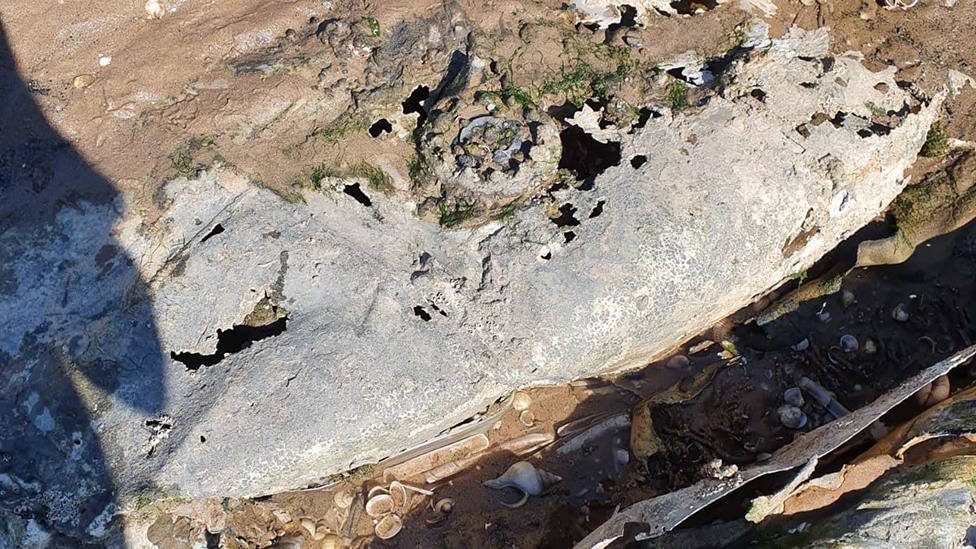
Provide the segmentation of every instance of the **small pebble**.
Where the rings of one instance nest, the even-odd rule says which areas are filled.
[[[756,455],[755,460],[758,462],[764,462],[769,460],[772,458],[772,454],[765,452]]]
[[[864,343],[863,348],[864,352],[868,354],[873,354],[877,352],[877,346],[876,342],[872,339],[867,339]]]
[[[909,319],[909,315],[905,308],[905,304],[899,303],[892,312],[892,318],[898,322],[905,322]]]
[[[806,426],[808,420],[807,417],[799,407],[793,405],[787,404],[780,407],[778,411],[780,422],[786,427],[790,429],[799,430]]]
[[[105,67],[111,64],[112,60],[111,56],[103,55],[102,55],[98,57],[98,62],[99,66],[104,67]]]
[[[148,15],[152,18],[161,18],[165,13],[165,9],[161,4],[160,0],[147,0],[147,1],[144,7]]]
[[[630,455],[628,451],[623,449],[617,449],[615,453],[616,453],[616,458],[619,463],[624,464],[629,463],[630,459]]]
[[[531,403],[531,397],[527,394],[523,392],[516,392],[513,398],[512,405],[515,410],[519,411],[523,411],[528,409]]]
[[[520,413],[519,417],[519,421],[522,425],[526,427],[530,427],[534,425],[535,419],[534,414],[529,410],[525,410]]]
[[[91,85],[95,81],[95,77],[90,74],[82,74],[75,77],[72,82],[73,86],[77,89],[83,89]]]
[[[843,290],[841,293],[841,303],[845,308],[851,306],[857,301],[853,292],[849,290]]]
[[[798,407],[802,407],[804,404],[804,400],[801,389],[798,387],[791,387],[784,392],[784,401],[788,404]]]
[[[676,355],[667,360],[666,367],[674,369],[678,369],[685,368],[690,365],[690,361],[687,356],[681,355]]]
[[[825,323],[829,323],[830,322],[832,318],[831,314],[827,311],[824,311],[817,314],[818,318],[821,322]]]
[[[843,350],[848,353],[857,351],[859,348],[859,344],[857,340],[854,336],[849,334],[844,334],[840,339],[840,345]]]

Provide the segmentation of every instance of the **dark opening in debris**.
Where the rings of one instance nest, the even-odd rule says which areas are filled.
[[[205,242],[211,238],[224,232],[224,229],[221,224],[216,224],[208,234],[201,239],[201,243]]]
[[[574,117],[576,113],[580,111],[580,107],[569,101],[567,101],[559,105],[553,105],[547,108],[548,114],[560,122],[564,122],[569,119]]]
[[[576,219],[574,215],[577,210],[571,203],[566,203],[559,207],[560,215],[549,219],[558,227],[573,226],[577,226],[581,223]]]
[[[662,114],[647,107],[641,107],[638,112],[638,118],[632,125],[628,133],[633,134],[636,130],[644,127],[650,118],[657,118],[663,116]]]
[[[760,88],[756,88],[750,91],[750,95],[761,102],[765,102],[766,96],[767,98],[767,93]]]
[[[185,365],[188,371],[195,371],[204,366],[211,366],[218,363],[228,355],[236,353],[249,347],[253,342],[279,335],[285,331],[288,318],[284,316],[269,324],[261,326],[237,325],[228,330],[217,330],[218,339],[216,352],[212,354],[205,354],[189,352],[171,352],[170,355],[172,359]]]
[[[445,317],[449,316],[448,315],[447,312],[441,309],[440,307],[433,303],[430,303],[430,305],[436,312]]]
[[[576,237],[577,236],[575,232],[573,231],[568,231],[564,233],[564,242],[568,244],[569,243],[573,241]]]
[[[547,249],[544,253],[540,255],[540,258],[547,261],[551,259],[552,255],[551,251]]]
[[[670,3],[670,6],[682,15],[693,15],[699,11],[708,11],[714,9],[718,4],[717,0],[675,0]]]
[[[633,27],[637,26],[636,18],[638,13],[636,7],[624,4],[619,7],[621,18],[619,25],[621,27]]]
[[[639,168],[647,162],[647,158],[646,155],[636,155],[631,158],[630,162],[631,166],[635,169]]]
[[[597,177],[609,167],[619,165],[621,158],[621,147],[619,142],[602,143],[577,126],[573,125],[565,128],[560,134],[562,153],[557,167],[571,171],[579,181]]]
[[[201,443],[205,443],[207,439],[206,438],[204,435],[200,435],[199,439]]]
[[[144,426],[152,428],[158,428],[158,431],[167,431],[172,428],[173,424],[171,419],[166,416],[164,416],[157,418],[152,418],[144,420]]]
[[[219,549],[221,545],[220,541],[221,541],[222,532],[212,533],[208,530],[204,528],[204,535],[207,549]]]
[[[428,99],[430,92],[428,86],[421,85],[415,88],[407,98],[402,103],[402,110],[403,114],[417,113],[419,116],[417,126],[421,126],[427,118],[427,112],[424,106],[424,102]]]
[[[359,183],[355,183],[344,186],[343,192],[351,197],[364,206],[369,207],[371,206],[371,201],[367,195],[361,190]]]
[[[599,200],[591,212],[588,218],[595,218],[599,216],[603,213],[605,202],[604,200]]]
[[[384,133],[388,133],[392,132],[392,124],[386,119],[384,118],[379,120],[372,124],[368,130],[371,136],[375,138],[379,136]]]
[[[414,314],[426,322],[429,322],[432,318],[430,314],[426,311],[424,307],[418,305],[413,308]]]

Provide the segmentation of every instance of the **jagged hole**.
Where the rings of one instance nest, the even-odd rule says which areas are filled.
[[[371,201],[367,195],[362,190],[358,182],[344,186],[343,192],[353,198],[362,205],[367,207],[371,207]]]
[[[421,85],[415,88],[412,92],[402,103],[402,110],[403,114],[418,113],[418,119],[417,126],[420,127],[425,121],[427,117],[427,112],[424,106],[424,102],[428,99],[430,92],[428,86]]]
[[[577,126],[572,125],[565,128],[560,134],[562,153],[558,167],[569,170],[581,181],[591,180],[605,171],[608,167],[619,165],[621,158],[621,147],[619,142],[602,143]]]
[[[388,133],[392,132],[392,125],[387,119],[383,118],[378,120],[372,124],[368,131],[372,137],[376,138],[384,133]]]
[[[186,369],[194,372],[203,366],[211,366],[217,364],[227,356],[241,351],[249,347],[253,342],[279,335],[286,330],[288,317],[284,316],[269,324],[261,326],[237,325],[228,330],[217,330],[218,339],[216,352],[212,354],[205,354],[189,352],[171,352],[170,355],[172,359],[185,365]]]

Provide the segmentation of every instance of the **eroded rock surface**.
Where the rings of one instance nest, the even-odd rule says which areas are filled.
[[[91,505],[106,487],[119,491],[122,503],[145,493],[185,496],[258,495],[321,481],[332,473],[394,453],[451,427],[519,385],[558,381],[634,366],[730,313],[815,260],[883,210],[904,186],[903,174],[922,146],[941,99],[920,105],[894,83],[892,71],[871,72],[854,56],[830,56],[823,30],[768,43],[759,32],[753,56],[731,61],[725,87],[693,111],[658,109],[642,123],[615,130],[620,159],[582,185],[555,186],[550,203],[528,201],[498,218],[453,231],[420,215],[418,204],[370,186],[368,176],[321,177],[319,190],[302,190],[300,200],[288,201],[218,162],[209,170],[173,179],[154,196],[160,212],[150,215],[108,191],[69,193],[44,216],[5,211],[13,221],[0,236],[5,265],[0,273],[0,321],[0,358],[13,374],[3,379],[3,414],[18,436],[0,438],[2,452],[22,456],[38,444],[53,448],[34,462],[3,465],[4,507],[17,512],[56,500],[69,510],[52,522],[62,530],[98,537],[115,504]],[[534,130],[495,119],[483,124],[477,146],[470,124],[446,142],[472,161],[461,170],[508,165]],[[90,442],[96,445],[87,467],[107,467],[102,486],[71,485],[73,462],[61,458]],[[495,193],[499,171],[463,180]],[[12,182],[26,197],[31,191],[26,176]],[[91,291],[60,291],[79,283]],[[64,395],[47,387],[65,383]]]

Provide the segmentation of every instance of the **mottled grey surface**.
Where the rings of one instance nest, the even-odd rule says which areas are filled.
[[[737,81],[701,109],[654,118],[632,134],[620,132],[624,160],[598,177],[592,190],[563,190],[556,198],[575,207],[579,226],[558,228],[539,206],[525,208],[506,221],[453,232],[416,218],[413,204],[367,189],[372,205],[365,207],[336,187],[304,194],[304,203],[290,203],[220,167],[169,183],[159,197],[164,213],[157,219],[143,219],[123,196],[59,203],[55,214],[32,225],[1,232],[0,357],[4,362],[3,405],[23,436],[57,448],[38,465],[49,478],[32,485],[14,469],[0,471],[0,502],[16,510],[15,494],[79,504],[87,499],[68,480],[74,431],[99,449],[89,463],[107,470],[123,504],[141,493],[193,496],[254,495],[294,488],[428,439],[518,386],[564,380],[634,366],[737,309],[788,276],[808,266],[883,209],[903,187],[902,173],[912,162],[937,111],[937,103],[907,117],[887,135],[858,136],[872,107],[898,111],[907,99],[888,72],[870,73],[853,57],[837,56],[832,69],[797,57],[786,41],[737,70]],[[287,330],[191,372],[169,353],[215,353],[218,331],[230,329],[268,301],[287,313]],[[806,138],[794,129],[817,113],[848,113],[843,126],[811,124]],[[100,508],[64,519],[78,529],[98,535]],[[70,400],[50,389],[52,382],[71,383]],[[813,236],[795,250],[785,245],[803,231]],[[637,170],[627,160],[640,153],[648,160]],[[0,451],[15,443],[0,436]],[[877,82],[888,83],[886,94],[874,89]],[[749,93],[762,88],[764,101]],[[590,217],[600,201],[603,214]],[[566,228],[577,236],[566,244]],[[421,306],[429,322],[414,313]]]

